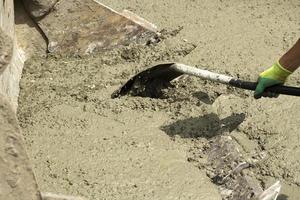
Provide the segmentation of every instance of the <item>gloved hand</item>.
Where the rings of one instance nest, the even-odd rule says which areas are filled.
[[[254,96],[255,99],[261,98],[262,96],[267,97],[276,97],[279,95],[272,93],[267,93],[263,91],[268,87],[276,85],[283,85],[289,75],[293,73],[281,66],[282,65],[278,62],[276,62],[272,67],[263,72],[259,75],[258,84],[255,91]]]

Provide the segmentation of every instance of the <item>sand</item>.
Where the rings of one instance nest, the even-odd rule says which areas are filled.
[[[51,57],[47,59],[35,58],[26,63],[22,80],[18,114],[37,179],[42,191],[86,196],[90,199],[221,199],[227,195],[221,194],[220,186],[210,175],[211,166],[208,150],[214,141],[223,136],[232,138],[242,155],[242,159],[254,163],[249,172],[263,189],[278,180],[282,181],[283,185],[282,193],[279,199],[298,199],[300,183],[299,162],[300,153],[299,141],[300,103],[297,98],[284,96],[274,99],[254,100],[251,92],[236,89],[191,77],[182,77],[173,83],[175,87],[167,91],[165,97],[158,99],[126,96],[118,99],[111,99],[109,95],[134,74],[152,64],[159,62],[176,61],[250,80],[256,80],[258,73],[269,66],[299,38],[300,2],[293,0],[288,2],[275,0],[271,1],[185,1],[181,0],[153,1],[123,1],[106,0],[102,2],[118,10],[126,8],[136,13],[157,25],[162,29],[163,34],[161,43],[143,47],[134,45],[110,52],[82,58]],[[289,79],[288,84],[299,85],[298,72]]]

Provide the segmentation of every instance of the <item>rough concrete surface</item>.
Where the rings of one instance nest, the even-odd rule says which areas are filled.
[[[40,196],[33,172],[24,148],[24,142],[16,119],[15,114],[8,101],[2,96],[0,96],[0,161],[0,199],[19,200],[17,199],[32,200],[39,200]]]
[[[93,199],[162,199],[202,199],[208,196],[212,199],[220,199],[217,190],[203,172],[196,168],[186,160],[186,154],[184,148],[175,144],[160,128],[170,119],[171,109],[168,114],[163,110],[159,112],[161,106],[168,106],[166,101],[162,102],[149,99],[145,102],[143,98],[135,99],[134,98],[110,100],[110,94],[118,87],[122,80],[126,79],[134,70],[135,64],[122,60],[118,52],[113,52],[118,55],[99,56],[83,59],[64,59],[56,61],[56,58],[38,62],[31,59],[24,71],[25,75],[21,86],[23,91],[20,103],[19,116],[33,161],[37,161],[35,170],[41,190],[59,193],[65,193],[83,196]],[[186,51],[191,46],[183,44],[178,53]],[[29,104],[23,104],[23,99],[28,99]],[[66,140],[61,137],[74,138],[74,140]],[[25,130],[33,130],[30,134]],[[84,73],[91,70],[92,74]],[[147,49],[147,54],[153,50]],[[36,137],[31,138],[33,132]],[[120,75],[120,69],[124,70]],[[41,97],[42,102],[37,100]],[[119,53],[125,55],[124,51]]]
[[[196,1],[173,0],[141,1],[130,0],[126,1],[103,0],[104,3],[118,10],[128,9],[152,22],[162,29],[161,43],[144,46],[134,45],[88,57],[72,58],[54,56],[47,59],[35,58],[26,63],[22,81],[18,115],[24,133],[28,151],[33,162],[38,183],[43,191],[83,196],[93,199],[239,199],[231,195],[235,182],[221,179],[240,163],[244,161],[252,165],[242,172],[251,178],[252,185],[265,189],[277,180],[282,181],[283,189],[278,199],[297,200],[299,195],[299,118],[299,100],[294,97],[281,96],[276,99],[268,99],[254,100],[251,93],[191,77],[184,76],[173,82],[174,87],[166,90],[162,98],[154,99],[128,96],[111,100],[110,95],[130,77],[146,67],[157,62],[176,61],[249,80],[255,80],[259,72],[271,65],[299,38],[300,3],[296,0],[285,1],[281,0],[253,1],[228,0]],[[208,158],[214,143],[220,137],[231,137],[239,153],[224,170],[212,169],[216,163]],[[289,79],[287,84],[299,86],[298,71]]]

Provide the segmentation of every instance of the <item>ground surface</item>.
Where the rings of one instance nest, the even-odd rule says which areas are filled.
[[[27,146],[41,190],[75,195],[79,194],[92,199],[222,199],[217,188],[206,175],[206,157],[205,150],[210,140],[221,134],[231,135],[248,159],[262,152],[262,158],[251,170],[264,188],[280,179],[284,185],[280,199],[296,199],[300,194],[300,148],[299,144],[300,102],[297,98],[281,96],[277,99],[254,100],[251,93],[216,84],[190,77],[182,77],[174,83],[176,87],[168,91],[164,99],[155,99],[135,97],[110,98],[111,93],[135,73],[155,62],[176,61],[251,80],[255,80],[258,73],[269,66],[299,38],[300,2],[295,0],[287,1],[200,1],[169,0],[159,1],[125,1],[106,0],[102,2],[118,10],[126,8],[138,14],[164,29],[162,43],[145,47],[132,46],[102,55],[97,55],[87,58],[67,58],[31,59],[25,66],[21,88],[19,118],[25,137]],[[289,80],[288,84],[299,85],[299,71]]]

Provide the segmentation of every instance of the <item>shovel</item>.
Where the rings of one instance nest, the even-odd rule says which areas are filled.
[[[158,98],[162,94],[161,90],[170,86],[171,86],[170,82],[180,76],[185,74],[194,76],[211,81],[229,85],[238,88],[254,91],[257,85],[257,82],[251,82],[242,80],[228,76],[189,66],[183,64],[175,63],[166,63],[154,66],[143,71],[134,76],[130,79],[120,88],[112,94],[112,98],[115,98],[129,94],[136,96],[145,96],[154,98]],[[282,94],[287,95],[300,96],[300,88],[278,85],[267,88],[264,92],[269,93]]]

